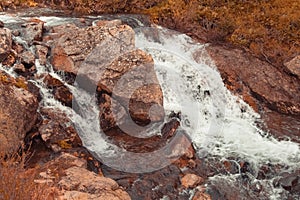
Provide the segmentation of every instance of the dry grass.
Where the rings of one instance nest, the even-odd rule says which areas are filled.
[[[3,200],[49,200],[54,199],[50,186],[52,185],[34,183],[35,178],[36,174],[35,175],[36,170],[25,170],[25,155],[22,156],[16,155],[8,157],[2,155],[0,158],[0,199]]]

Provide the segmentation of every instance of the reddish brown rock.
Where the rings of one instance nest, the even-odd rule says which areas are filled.
[[[53,90],[54,98],[61,102],[63,103],[61,104],[68,106],[68,107],[72,107],[73,94],[72,96],[72,94],[66,86],[63,86],[56,88]]]
[[[163,99],[162,91],[155,73],[153,60],[151,56],[140,50],[135,50],[122,55],[113,61],[111,64],[104,68],[98,69],[100,76],[95,79],[99,80],[98,85],[98,90],[103,90],[112,95],[112,97],[119,101],[130,114],[133,120],[143,124],[151,122],[160,121],[164,118]]]
[[[97,199],[101,200],[101,199],[105,200],[109,199],[114,200],[131,200],[130,196],[118,186],[117,182],[109,178],[98,176],[98,175],[83,168],[76,167],[72,167],[66,170],[65,169],[66,176],[62,177],[61,182],[60,180],[59,185],[62,189],[66,190],[63,195],[62,199],[70,200],[74,198],[79,199],[83,197],[87,199]]]
[[[0,75],[0,144],[0,152],[5,153],[11,153],[17,150],[22,143],[25,136],[27,132],[31,130],[36,121],[37,117],[37,113],[38,103],[36,97],[26,90],[27,88],[27,83],[22,80],[16,80],[9,76],[2,73]]]
[[[101,129],[105,132],[112,128],[114,128],[117,126],[117,122],[119,124],[121,124],[125,123],[125,118],[127,114],[126,111],[123,106],[117,103],[116,100],[112,99],[109,95],[105,94],[102,94],[100,98],[100,103],[99,107],[100,109],[99,116]],[[114,101],[114,107],[112,107],[112,101]]]
[[[6,66],[11,66],[9,67],[13,66],[16,61],[17,54],[16,56],[15,52],[11,51],[11,52],[2,62],[3,65]]]
[[[193,198],[191,199],[194,200],[212,200],[211,196],[203,192],[197,191]]]
[[[102,46],[106,48],[98,48],[103,52],[96,54],[94,58],[90,55],[93,62],[100,63],[102,58],[110,62],[114,57],[125,51],[129,49],[133,49],[134,41],[134,32],[129,26],[123,25],[111,27],[101,26],[103,27],[95,26],[84,28],[79,28],[72,24],[68,24],[66,25],[61,25],[53,28],[53,34],[56,34],[58,38],[55,41],[54,46],[52,52],[52,63],[57,71],[59,70],[71,72],[77,74],[78,69],[82,67],[81,64],[92,51],[97,46]],[[85,73],[90,71],[90,69],[85,69],[80,73]]]
[[[297,56],[293,58],[293,59],[289,61],[284,64],[286,68],[287,68],[290,73],[298,77],[299,79],[300,77],[300,55]]]
[[[0,28],[0,62],[2,62],[10,53],[12,46],[12,38],[11,31],[8,29],[4,28]]]
[[[122,21],[118,19],[114,20],[108,20],[110,21],[104,20],[100,20],[96,22],[96,25],[100,27],[112,27],[117,26],[122,24]]]
[[[30,22],[24,25],[25,29],[22,34],[22,35],[27,42],[31,44],[34,41],[41,41],[42,39],[43,34],[44,22],[39,20],[32,20],[32,22]]]
[[[55,78],[48,74],[44,77],[43,82],[46,84],[47,88],[52,89],[52,94],[53,94],[55,99],[59,101],[64,105],[71,107],[72,105],[73,96],[69,89],[59,80]]]
[[[46,65],[48,52],[48,47],[40,45],[36,45],[36,54],[39,60],[39,63],[42,65]]]
[[[205,180],[201,177],[194,174],[188,174],[184,175],[181,179],[181,183],[184,188],[193,188],[200,184],[202,184],[204,181]]]
[[[48,109],[42,109],[41,111],[41,115],[42,113],[44,119],[43,119],[42,123],[39,127],[39,132],[42,138],[45,142],[47,146],[53,150],[55,152],[59,152],[68,149],[82,146],[82,143],[80,138],[70,119],[62,112],[58,110]]]
[[[35,64],[35,56],[32,52],[28,51],[23,51],[25,52],[22,52],[19,56],[21,60],[21,63],[24,64],[25,67],[28,68],[29,68]]]
[[[76,74],[77,72],[77,70],[75,68],[73,60],[67,55],[63,48],[58,45],[52,50],[52,64],[54,69],[58,71],[70,72]]]

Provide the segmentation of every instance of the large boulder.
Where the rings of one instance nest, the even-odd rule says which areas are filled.
[[[94,26],[85,28],[80,28],[73,24],[62,25],[53,27],[51,34],[54,39],[53,44],[51,61],[55,70],[69,73],[77,75],[77,82],[79,86],[89,91],[96,92],[96,86],[99,93],[105,93],[109,95],[103,99],[108,101],[99,100],[104,104],[99,106],[105,111],[110,111],[105,113],[101,113],[104,127],[104,129],[114,128],[116,120],[112,115],[112,109],[106,106],[111,106],[110,98],[117,102],[118,106],[117,110],[121,110],[120,118],[124,118],[124,114],[127,114],[126,118],[143,125],[152,122],[161,121],[164,117],[162,91],[155,73],[153,60],[151,56],[140,50],[135,50],[135,35],[133,30],[129,26],[118,23],[113,24],[97,22],[98,26]]]
[[[3,73],[0,73],[0,144],[0,152],[11,153],[17,150],[22,142],[27,132],[31,130],[35,123],[37,118],[37,114],[38,102],[36,97],[27,90],[27,83],[23,80],[15,79]]]
[[[134,31],[128,26],[124,25],[120,25],[112,27],[100,26],[94,26],[83,28],[79,28],[73,24],[66,24],[54,27],[53,26],[52,34],[55,39],[52,50],[52,64],[55,70],[69,72],[76,74],[80,67],[82,67],[81,64],[97,45],[101,45],[106,48],[102,48],[102,58],[104,58],[110,62],[113,58],[121,53],[134,48]],[[95,58],[98,62],[100,58]]]
[[[117,58],[109,65],[104,68],[98,69],[98,74],[100,74],[98,78],[98,90],[112,95],[112,97],[120,102],[134,121],[144,124],[151,122],[161,121],[164,117],[163,102],[163,94],[154,70],[154,63],[151,56],[140,50],[134,50],[122,55]]]

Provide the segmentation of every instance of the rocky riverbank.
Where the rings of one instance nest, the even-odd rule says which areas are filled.
[[[20,23],[3,21],[0,31],[0,56],[2,67],[0,78],[0,117],[1,125],[0,129],[1,153],[8,154],[16,151],[22,146],[32,153],[27,168],[36,174],[35,181],[38,185],[48,183],[57,190],[60,199],[158,199],[162,198],[177,199],[239,199],[243,198],[252,199],[259,197],[266,200],[264,193],[267,189],[250,182],[250,175],[253,169],[244,159],[234,158],[230,161],[215,157],[207,157],[201,158],[197,155],[188,135],[180,129],[180,113],[175,113],[164,122],[165,114],[163,110],[163,93],[155,73],[153,57],[145,52],[135,48],[135,34],[132,28],[121,20],[92,20],[78,17],[71,23],[63,23],[59,25],[50,25],[39,19],[31,17]],[[279,70],[268,63],[260,60],[243,50],[216,45],[209,45],[207,51],[214,61],[227,87],[236,94],[241,96],[255,110],[262,115],[263,121],[262,126],[273,135],[281,139],[287,136],[299,143],[300,100],[299,95],[299,60],[298,56],[286,64],[286,70]],[[58,104],[76,109],[73,87],[75,83],[86,90],[93,89],[96,94],[99,111],[100,125],[106,136],[115,144],[129,151],[138,153],[151,152],[162,147],[179,132],[182,132],[178,144],[189,147],[182,153],[179,145],[174,147],[180,158],[168,166],[154,172],[139,174],[118,171],[100,162],[85,148],[77,128],[67,114],[48,105],[44,99],[50,95]],[[126,135],[121,127],[132,118],[135,123],[144,126],[151,122],[158,125],[160,134],[145,138],[140,135]],[[300,191],[299,170],[292,173],[281,174],[274,183],[274,187],[282,187],[288,192],[287,197],[291,198]],[[241,185],[253,188],[252,192],[237,187],[232,191],[226,189],[227,185],[214,185],[207,178],[217,174],[229,174],[242,174]],[[257,177],[262,180],[279,172],[285,166],[271,165],[260,167]],[[98,51],[97,63],[93,63],[95,58],[91,52]],[[129,79],[125,81],[121,78],[130,73]],[[136,90],[136,85],[144,85]]]

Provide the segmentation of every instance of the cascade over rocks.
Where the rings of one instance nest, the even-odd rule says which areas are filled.
[[[299,135],[300,101],[300,89],[299,87],[300,81],[294,77],[290,76],[286,73],[280,71],[268,63],[252,56],[247,52],[237,49],[228,48],[217,45],[212,45],[207,47],[208,52],[214,61],[227,87],[235,93],[243,96],[244,100],[252,106],[256,111],[261,113],[263,119],[267,123],[267,127],[271,132],[277,136],[282,136],[286,135],[297,139]],[[297,57],[287,64],[292,70],[298,66]]]
[[[96,21],[92,27],[88,18],[81,18],[81,24],[64,24],[52,27],[37,19],[29,20],[19,30],[0,29],[0,60],[5,67],[10,66],[9,70],[17,72],[20,78],[13,78],[1,72],[0,77],[0,152],[11,152],[16,151],[27,133],[26,140],[31,140],[36,151],[31,165],[39,165],[39,176],[35,181],[40,184],[52,182],[59,192],[59,199],[160,199],[165,197],[171,199],[238,199],[250,197],[249,188],[259,197],[263,197],[263,188],[255,183],[248,183],[250,175],[255,176],[254,169],[245,161],[234,158],[223,161],[218,157],[212,159],[208,156],[200,159],[189,136],[180,126],[181,115],[174,113],[169,116],[169,121],[163,124],[155,123],[153,127],[157,128],[157,134],[147,138],[134,137],[125,133],[118,125],[126,124],[130,119],[139,125],[146,125],[150,122],[159,122],[164,119],[163,96],[156,74],[152,57],[144,51],[135,48],[135,37],[133,29],[120,20],[106,21]],[[260,112],[272,133],[291,136],[299,134],[299,91],[298,56],[286,63],[286,73],[277,70],[268,63],[259,60],[240,50],[212,45],[207,48],[209,53],[214,60],[228,88],[241,95],[256,111]],[[98,161],[88,152],[80,138],[70,116],[61,110],[71,108],[74,98],[72,93],[75,79],[79,86],[89,92],[95,92],[98,101],[100,124],[109,141],[123,150],[133,153],[150,153],[162,148],[175,138],[176,140],[165,154],[171,157],[181,157],[169,165],[154,172],[135,174],[115,170]],[[300,180],[298,171],[294,173],[283,174],[273,183],[277,187],[281,187],[295,195],[299,190]],[[241,176],[241,185],[232,185],[227,181],[210,184],[208,178],[217,174]],[[258,179],[262,180],[273,177],[281,170],[266,165],[266,169],[260,169]],[[129,163],[117,162],[124,164],[123,168],[140,167],[137,159]],[[151,153],[150,164],[155,165],[163,161],[164,157],[158,158]],[[62,79],[57,79],[48,63],[52,64],[57,75],[65,74]],[[11,36],[12,32],[26,41],[22,44],[17,42],[16,37]],[[46,94],[50,96],[47,102],[43,102],[43,90],[48,90]],[[195,195],[191,198],[190,189],[194,189]],[[52,106],[50,101],[53,101],[60,106]],[[173,137],[178,133],[182,133],[179,138]],[[41,69],[36,60],[45,67]],[[208,191],[214,198],[207,195]],[[210,188],[206,189],[207,182]],[[89,91],[91,87],[94,91]]]

